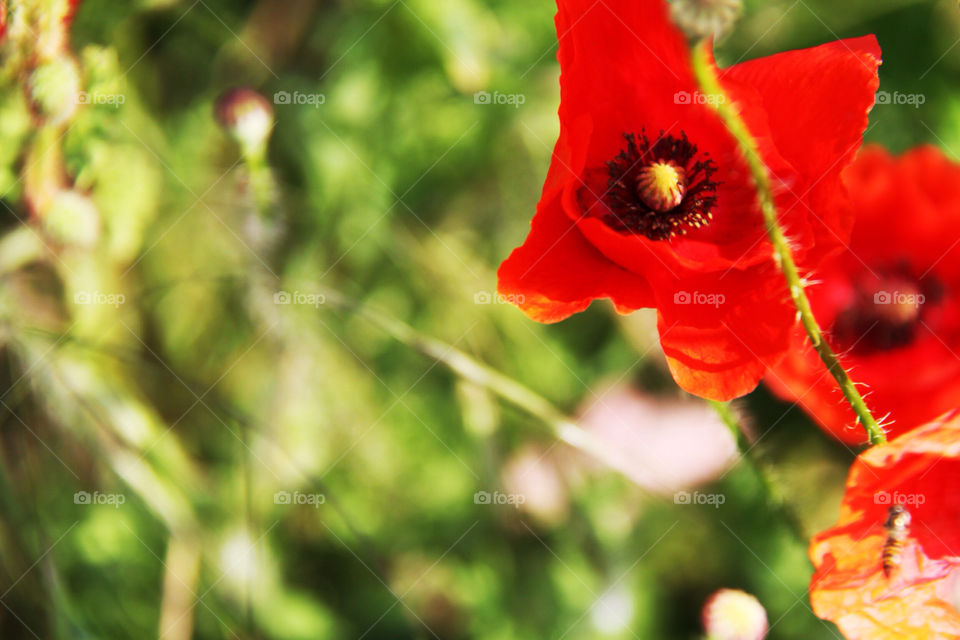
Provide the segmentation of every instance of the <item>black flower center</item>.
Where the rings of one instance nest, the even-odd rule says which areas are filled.
[[[611,211],[605,217],[606,224],[620,233],[643,235],[652,240],[666,240],[709,224],[713,217],[711,211],[716,203],[716,190],[719,183],[710,179],[717,169],[714,162],[703,154],[704,159],[697,159],[697,147],[688,140],[684,132],[679,139],[662,132],[652,144],[646,135],[624,134],[627,145],[607,166],[609,176],[605,201]]]
[[[859,355],[867,355],[908,346],[914,341],[925,316],[944,297],[944,288],[938,279],[931,275],[916,277],[906,265],[901,264],[893,267],[876,270],[879,279],[870,278],[869,283],[857,283],[855,301],[837,316],[832,331],[839,345]]]

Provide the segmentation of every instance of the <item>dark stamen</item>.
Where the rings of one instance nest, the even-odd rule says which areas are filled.
[[[628,146],[607,164],[608,176],[606,203],[611,211],[603,219],[613,229],[622,233],[643,235],[652,240],[666,240],[708,224],[713,218],[711,210],[716,204],[716,190],[719,183],[710,179],[717,169],[712,159],[694,160],[697,154],[697,146],[691,143],[682,131],[679,139],[662,132],[652,145],[646,135],[623,134]]]

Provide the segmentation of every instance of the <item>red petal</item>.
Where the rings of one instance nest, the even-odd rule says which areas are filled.
[[[869,640],[898,640],[902,638],[960,638],[960,616],[956,608],[958,579],[960,575],[960,536],[956,524],[960,511],[960,500],[956,488],[960,457],[957,437],[960,429],[956,412],[882,445],[875,446],[860,454],[851,468],[837,525],[815,536],[809,550],[816,571],[811,582],[810,595],[814,613],[837,624],[846,638]],[[888,577],[882,571],[883,550],[887,537],[883,526],[892,504],[904,504],[911,514],[911,521],[897,557],[899,562]]]
[[[960,297],[960,200],[960,167],[934,147],[921,147],[896,158],[883,149],[867,147],[844,174],[857,217],[850,250],[820,266],[815,277],[822,283],[809,290],[813,310],[843,362],[866,395],[865,399],[874,415],[889,424],[889,434],[896,436],[934,418],[957,405],[960,394]],[[873,272],[903,264],[917,277],[930,271],[943,287],[943,298],[925,307],[924,316],[912,342],[899,348],[865,354],[834,344],[828,330],[856,296],[856,282],[873,282]],[[829,375],[804,339],[796,337],[793,351],[770,373],[768,384],[782,398],[798,401],[829,433],[850,444],[864,444],[866,437]]]
[[[890,253],[908,252],[936,273],[942,279],[951,279],[960,269],[960,245],[957,241],[960,229],[960,164],[950,160],[936,147],[925,145],[912,149],[897,159],[881,147],[867,146],[843,176],[857,211],[858,223],[854,232],[857,255],[869,263],[891,259]]]
[[[845,242],[854,219],[843,199],[841,172],[852,160],[860,144],[879,83],[877,75],[881,54],[876,38],[871,36],[838,41],[813,48],[787,52],[736,65],[724,71],[724,77],[753,86],[761,95],[773,141],[781,154],[804,178],[792,191],[806,204],[797,204],[779,213],[789,228],[799,218],[816,217],[826,228],[813,224],[815,247],[830,247]],[[744,113],[749,125],[751,114]]]
[[[682,289],[657,299],[661,342],[674,378],[681,387],[692,393],[715,400],[725,401],[744,395],[754,389],[768,366],[781,358],[787,345],[785,339],[795,321],[795,313],[787,302],[788,296],[782,276],[772,262],[747,272],[731,271],[724,278],[709,277],[677,283]]]
[[[704,159],[709,155],[719,167],[713,178],[721,184],[712,224],[666,243],[609,231],[584,229],[585,234],[603,253],[631,271],[645,274],[647,267],[665,263],[677,275],[690,268],[698,273],[742,268],[766,259],[770,255],[763,238],[762,221],[747,168],[736,144],[711,106],[693,98],[700,95],[691,67],[689,50],[685,38],[668,17],[667,4],[659,0],[635,0],[617,5],[615,12],[604,2],[585,0],[560,0],[557,21],[561,75],[560,122],[580,163],[570,165],[571,172],[602,174],[595,184],[573,179],[566,185],[565,208],[572,219],[590,223],[594,218],[583,218],[583,197],[601,201],[606,189],[606,164],[624,148],[623,134],[645,132],[653,139],[661,132],[678,137],[684,132]],[[760,109],[759,98],[754,97],[743,107]],[[630,262],[619,261],[614,255],[630,255]],[[768,160],[780,167],[784,162],[771,156]]]
[[[669,21],[666,3],[661,0],[636,0],[615,3],[616,12],[605,1],[587,0],[558,0],[556,23],[559,44],[558,57],[562,69],[560,118],[562,122],[589,113],[597,127],[613,126],[613,137],[594,136],[587,159],[591,162],[606,162],[618,153],[622,145],[621,133],[629,131],[623,127],[634,122],[638,133],[643,124],[654,133],[661,128],[668,128],[676,121],[677,109],[673,94],[679,90],[693,91],[696,85],[690,68],[688,48],[684,37]]]
[[[620,312],[653,306],[653,298],[647,281],[642,277],[622,269],[604,257],[583,237],[576,225],[562,210],[560,196],[563,180],[570,179],[569,165],[570,157],[565,140],[562,136],[554,152],[554,157],[537,212],[531,224],[531,230],[523,245],[514,250],[498,271],[498,293],[516,304],[533,319],[542,322],[556,322],[585,309],[596,298],[610,298]]]

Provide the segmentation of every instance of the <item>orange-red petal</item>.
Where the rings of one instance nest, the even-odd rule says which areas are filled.
[[[837,525],[815,536],[809,550],[815,569],[810,591],[812,608],[818,616],[835,622],[849,640],[890,640],[903,638],[960,639],[960,614],[957,609],[960,571],[960,493],[960,414],[955,412],[882,445],[875,446],[861,454],[852,466]],[[884,526],[889,507],[894,504],[904,505],[913,516],[889,576],[885,575],[882,564],[883,550],[889,536]]]

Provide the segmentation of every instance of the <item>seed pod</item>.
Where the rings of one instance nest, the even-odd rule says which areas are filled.
[[[215,115],[218,122],[241,146],[245,153],[257,153],[263,151],[273,126],[274,120],[273,106],[260,94],[249,87],[239,87],[224,92],[215,102]]]
[[[720,37],[729,31],[741,13],[742,7],[742,0],[672,0],[671,5],[672,16],[678,27],[692,39],[698,39],[706,37]]]

